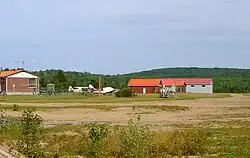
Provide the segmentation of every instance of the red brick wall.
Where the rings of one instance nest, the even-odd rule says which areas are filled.
[[[7,92],[34,92],[34,88],[29,88],[29,79],[27,78],[7,78]],[[38,79],[36,79],[37,87],[36,85],[35,91],[38,91],[39,90],[38,83]],[[15,88],[13,88],[13,83],[15,86]]]

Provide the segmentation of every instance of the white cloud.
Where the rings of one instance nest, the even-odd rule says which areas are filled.
[[[215,41],[223,41],[226,40],[222,37],[218,36],[214,36],[213,39]]]

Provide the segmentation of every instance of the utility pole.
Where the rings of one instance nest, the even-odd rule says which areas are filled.
[[[99,77],[99,96],[101,96],[101,77]]]

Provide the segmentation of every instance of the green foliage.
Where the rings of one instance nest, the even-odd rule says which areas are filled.
[[[19,109],[19,105],[15,104],[13,104],[13,106],[12,110],[14,111],[18,111]]]
[[[108,132],[109,126],[105,124],[101,124],[93,123],[89,125],[89,131],[86,138],[86,135],[83,136],[83,146],[85,150],[84,155],[90,158],[103,158],[107,157],[106,139],[108,135]]]
[[[43,121],[41,117],[35,114],[34,113],[32,110],[26,110],[28,111],[24,111],[21,118],[19,130],[18,141],[16,145],[16,147],[18,150],[18,151],[22,153],[28,157],[32,158],[37,157],[41,157],[42,155],[41,148],[42,148],[41,144],[44,137],[44,132]]]
[[[80,148],[81,141],[79,137],[80,136],[70,135],[62,134],[58,135],[54,134],[51,136],[47,137],[46,143],[47,142],[48,155],[45,156],[49,157],[53,157],[54,158],[63,156],[68,155],[73,155],[77,154]]]
[[[131,90],[130,88],[125,88],[121,90],[120,90],[117,92],[115,94],[116,97],[134,97],[135,95]]]
[[[156,78],[173,77],[196,78],[194,77],[202,78],[206,77],[213,78],[214,82],[214,92],[250,92],[250,69],[242,69],[220,68],[198,68],[192,67],[190,68],[172,68],[156,69],[152,70],[120,75],[107,75],[93,74],[86,72],[83,73],[79,72],[64,72],[60,70],[50,70],[35,72],[35,74],[41,77],[40,81],[41,87],[45,87],[49,83],[55,83],[57,90],[64,91],[68,89],[68,85],[79,86],[87,86],[90,82],[94,87],[98,87],[98,79],[100,75],[102,79],[102,86],[109,86],[122,89],[122,88],[127,86],[128,80],[131,78]]]
[[[140,117],[135,121],[131,119],[128,124],[128,126],[117,126],[111,129],[106,125],[94,123],[88,126],[84,125],[67,125],[67,129],[65,125],[60,125],[60,127],[50,127],[58,130],[47,130],[51,132],[46,135],[46,139],[37,139],[36,134],[38,134],[40,130],[34,130],[35,128],[26,132],[27,138],[31,138],[31,135],[35,135],[34,139],[36,139],[39,145],[35,145],[34,150],[30,148],[28,149],[37,155],[33,156],[29,151],[24,154],[28,157],[43,157],[43,155],[36,154],[44,151],[45,157],[77,157],[78,154],[89,158],[93,157],[98,158],[114,157],[127,158],[133,157],[137,158],[146,157],[164,158],[166,157],[177,156],[181,157],[190,155],[195,156],[209,155],[216,154],[217,156],[228,157],[248,157],[250,149],[249,145],[250,141],[249,128],[209,128],[202,126],[203,128],[198,129],[191,126],[184,126],[189,129],[172,131],[150,131],[148,127],[139,123]],[[21,126],[17,125],[17,122],[23,121],[23,117],[16,122],[11,121],[10,122],[2,138],[8,138],[4,135],[16,135],[19,131],[25,138],[23,130],[16,131],[16,126],[20,129],[23,123],[19,122]],[[249,121],[244,121],[241,125],[248,127]],[[35,116],[32,112],[28,118],[35,118]],[[45,148],[41,148],[41,143],[46,144]],[[84,131],[88,132],[82,136],[80,134]],[[26,143],[21,148],[27,148]],[[14,140],[18,139],[21,140],[19,135]],[[240,125],[238,121],[236,125]]]
[[[151,151],[153,143],[152,136],[152,135],[148,127],[147,126],[143,126],[139,124],[140,118],[139,116],[136,122],[131,119],[129,120],[128,127],[122,129],[122,130],[120,133],[120,154],[122,157],[129,158],[133,157],[136,158],[140,158],[142,157],[147,158],[151,157]]]
[[[6,127],[7,122],[6,121],[5,113],[2,105],[0,105],[0,142],[3,142],[3,140],[2,136],[4,131]]]
[[[88,86],[90,83],[92,86],[98,88],[96,87],[100,87],[99,86],[98,80],[92,79],[88,82]]]
[[[206,134],[200,131],[175,131],[171,133],[170,134],[167,140],[168,140],[168,142],[166,146],[168,153],[169,154],[174,156],[178,156],[180,157],[184,156],[201,155],[205,154],[206,150],[206,144],[207,138],[208,138]]]

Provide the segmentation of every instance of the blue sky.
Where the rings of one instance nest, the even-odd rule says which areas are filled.
[[[168,67],[193,66],[202,67],[227,67],[250,68],[250,23],[249,19],[250,11],[250,0],[118,0],[44,0],[40,1],[28,0],[2,0],[0,3],[0,65],[3,67],[16,67],[20,66],[21,61],[24,61],[24,67],[29,70],[46,69],[59,69],[81,71],[86,71],[94,73],[99,73],[112,74],[133,72],[148,69]]]

